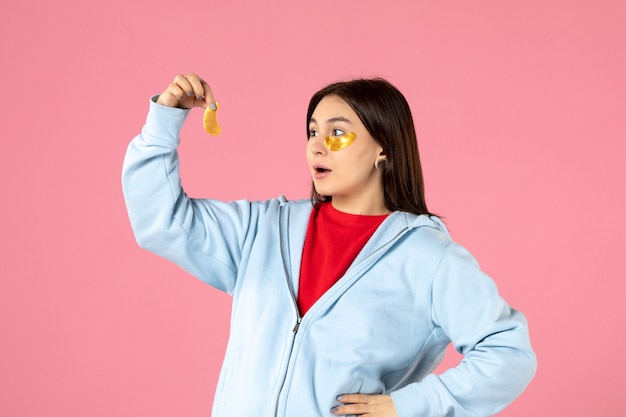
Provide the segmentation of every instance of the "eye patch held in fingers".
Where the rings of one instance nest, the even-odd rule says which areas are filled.
[[[209,104],[209,105],[205,110],[203,119],[203,123],[205,131],[211,135],[216,136],[221,133],[221,128],[217,121],[217,111],[220,104],[216,101]]]
[[[339,136],[329,136],[324,139],[325,146],[332,151],[338,151],[344,149],[355,141],[357,135],[353,132],[348,132],[343,135]]]

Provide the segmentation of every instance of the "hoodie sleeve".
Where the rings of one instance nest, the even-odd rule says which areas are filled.
[[[153,96],[147,118],[141,133],[133,139],[127,150],[122,173],[122,182],[125,200],[132,228],[138,245],[172,261],[200,279],[222,291],[232,293],[243,244],[251,222],[251,204],[245,200],[229,203],[212,200],[191,199],[185,193],[181,185],[177,148],[180,141],[179,133],[190,110],[165,107],[156,103]]]
[[[452,416],[459,417],[491,416],[502,410],[524,391],[536,372],[536,358],[530,344],[526,319],[521,313],[511,308],[499,295],[495,283],[479,269],[478,264],[469,252],[457,244],[451,244],[446,250],[433,278],[431,311],[433,322],[447,334],[454,346],[464,357],[459,365],[439,375],[431,374],[419,382],[410,384],[392,394],[393,400],[400,417]]]

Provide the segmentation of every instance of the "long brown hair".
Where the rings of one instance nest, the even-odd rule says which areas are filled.
[[[338,96],[353,109],[376,142],[381,146],[386,157],[386,164],[381,164],[385,206],[390,211],[400,210],[416,214],[429,214],[425,200],[424,183],[413,119],[408,103],[400,91],[387,81],[380,78],[358,79],[330,84],[314,94],[309,103],[307,114],[307,137],[309,137],[309,128],[312,115],[319,102],[326,96]],[[323,196],[317,193],[312,183],[311,198],[313,203],[331,200],[331,196]]]

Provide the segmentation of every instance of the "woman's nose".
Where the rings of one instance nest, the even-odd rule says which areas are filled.
[[[315,155],[324,155],[326,154],[328,150],[324,143],[324,142],[323,138],[319,137],[311,137],[308,142],[307,147],[309,151],[310,152]]]

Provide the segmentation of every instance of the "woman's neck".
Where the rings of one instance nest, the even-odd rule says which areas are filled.
[[[334,197],[333,197],[331,201],[332,206],[337,210],[348,214],[369,215],[383,215],[391,213],[384,204],[384,201],[374,201],[370,200],[366,201],[357,201]]]

